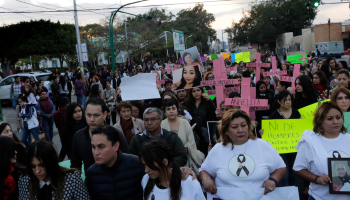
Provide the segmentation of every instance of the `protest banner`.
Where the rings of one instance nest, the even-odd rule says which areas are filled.
[[[120,87],[122,100],[124,101],[134,100],[138,100],[151,99],[160,98],[160,95],[156,85],[156,73],[142,73],[144,74],[140,74],[130,77],[122,77]]]
[[[235,55],[238,53],[231,53],[232,63],[236,62],[235,61]]]
[[[250,60],[252,61],[256,59],[257,59],[257,49],[244,49],[240,51],[243,52],[250,52]]]
[[[198,65],[201,72],[204,72],[204,67],[201,60],[198,50],[196,46],[190,48],[180,52],[180,54],[183,59],[184,63],[184,67],[186,67]]]
[[[217,187],[217,191],[215,195],[211,195],[213,194],[207,192],[207,200],[282,200],[280,199],[287,200],[299,200],[299,195],[298,188],[294,186],[288,186],[286,187],[276,187],[273,191],[268,193],[264,195],[265,188],[260,187],[258,188],[248,188],[244,189],[240,187]]]
[[[292,84],[293,91],[295,91],[295,81],[298,76],[299,76],[300,72],[300,64],[295,64],[294,67],[293,77],[284,76],[280,76],[279,79],[280,81],[291,82]]]
[[[297,152],[296,147],[298,143],[301,138],[304,131],[313,129],[313,123],[305,123],[306,119],[281,119],[277,120],[262,120],[262,128],[264,132],[261,138],[268,142],[276,149],[279,154],[290,153]]]
[[[299,58],[299,61],[303,61],[301,62],[305,65],[310,59],[311,61],[311,57],[306,57],[306,54],[304,53],[302,53],[302,58]]]
[[[238,63],[242,61],[245,63],[247,63],[251,61],[250,58],[250,52],[243,52],[235,54],[235,62]]]
[[[245,66],[250,67],[256,67],[256,74],[260,74],[260,67],[266,67],[270,68],[270,63],[260,63],[261,61],[261,55],[262,54],[258,53],[257,52],[256,61],[255,63],[247,63],[247,65]],[[256,76],[256,81],[257,83],[260,79],[260,76]]]
[[[175,52],[180,52],[184,50],[185,50],[184,35],[185,34],[181,31],[176,30],[172,30],[173,32],[174,49]]]
[[[227,87],[229,88],[224,88],[224,92],[225,94],[227,93],[236,92],[240,92],[240,87]],[[216,94],[216,91],[214,90],[207,90],[208,95],[212,95]]]
[[[237,71],[237,67],[231,67],[229,68],[225,68],[225,72]]]
[[[300,64],[305,62],[303,60],[299,60],[299,59],[303,59],[303,55],[301,54],[296,54],[294,55],[288,55],[287,57],[287,61],[288,61],[292,64]],[[307,54],[304,54],[304,57],[307,57]],[[306,63],[308,63],[307,61]]]

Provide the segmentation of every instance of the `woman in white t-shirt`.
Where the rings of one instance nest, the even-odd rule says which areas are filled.
[[[302,137],[297,146],[298,153],[297,154],[293,169],[297,175],[306,180],[311,182],[309,193],[309,200],[341,200],[350,199],[350,195],[346,194],[329,194],[329,183],[332,184],[330,177],[328,175],[328,171],[327,158],[349,158],[350,152],[350,135],[346,133],[347,131],[343,124],[343,114],[340,108],[332,102],[324,102],[317,110],[314,117],[314,127],[313,131],[307,130],[304,132]]]
[[[200,168],[200,178],[206,191],[216,195],[217,187],[232,188],[242,191],[245,195],[245,199],[257,199],[256,196],[272,192],[279,182],[284,176],[286,172],[286,166],[279,154],[271,145],[263,140],[256,137],[251,133],[252,127],[251,120],[247,113],[241,110],[233,110],[226,111],[219,125],[219,131],[223,142],[216,144],[213,149],[209,152],[208,156]],[[220,197],[226,199],[233,197],[228,195],[226,198]]]
[[[200,184],[197,180],[190,180],[193,178],[190,176],[185,180],[181,180],[182,173],[178,164],[174,160],[171,151],[167,145],[162,142],[158,140],[153,140],[153,141],[143,144],[140,150],[139,158],[142,162],[145,167],[145,171],[146,173],[143,178],[141,184],[143,188],[144,194],[144,200],[156,200],[160,199],[169,200],[179,200],[183,199],[200,200],[205,200]]]

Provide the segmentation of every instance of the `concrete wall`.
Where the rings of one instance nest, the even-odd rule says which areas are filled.
[[[311,53],[313,49],[312,42],[313,44],[312,37],[312,33],[311,28],[305,28],[307,29],[302,29],[303,46],[303,51],[308,54],[312,54]]]
[[[328,22],[327,24],[323,24],[317,25],[314,26],[315,40],[316,43],[323,42],[328,42],[329,40],[329,27]],[[343,41],[342,32],[342,24],[340,23],[331,23],[330,28],[330,41]]]

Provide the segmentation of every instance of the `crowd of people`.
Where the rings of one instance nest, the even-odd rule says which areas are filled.
[[[57,69],[51,73],[49,88],[45,87],[43,81],[36,82],[33,76],[21,83],[18,76],[11,88],[12,107],[16,110],[17,131],[21,133],[21,138],[17,137],[10,124],[5,122],[0,123],[0,200],[23,199],[131,199],[194,199],[199,200],[206,199],[206,193],[217,194],[217,188],[232,187],[245,191],[264,188],[264,194],[273,192],[276,187],[296,186],[311,200],[337,200],[350,199],[349,195],[330,194],[328,184],[332,181],[328,175],[327,158],[334,156],[334,152],[342,152],[342,157],[350,157],[350,136],[343,124],[343,113],[350,110],[350,75],[347,63],[330,58],[321,60],[313,55],[309,64],[304,64],[295,80],[295,90],[291,87],[291,83],[280,81],[276,75],[263,77],[263,72],[271,71],[271,68],[262,68],[259,75],[254,67],[247,67],[244,62],[234,63],[231,58],[225,59],[226,67],[238,67],[235,71],[227,72],[228,79],[239,79],[239,84],[224,87],[241,87],[241,78],[251,78],[251,87],[256,87],[256,99],[268,99],[269,109],[256,111],[256,116],[254,120],[238,106],[230,106],[221,101],[218,106],[215,97],[208,95],[206,91],[215,89],[215,86],[195,87],[193,82],[187,90],[188,82],[180,87],[173,82],[172,75],[165,71],[166,65],[174,63],[185,71],[186,64],[181,65],[174,55],[164,60],[133,59],[122,64],[118,64],[115,72],[109,71],[107,66],[78,69],[71,72],[67,69],[62,75]],[[320,104],[315,114],[313,130],[305,131],[297,147],[298,153],[279,154],[269,143],[261,139],[264,132],[261,125],[264,119],[301,119],[298,109],[327,99],[331,101]],[[140,73],[157,72],[157,78],[165,80],[164,84],[156,84],[161,98],[130,101],[123,101],[120,86],[123,77],[134,76]],[[215,80],[213,62],[207,59],[194,73],[203,80]],[[294,65],[283,59],[277,59],[276,64],[279,71],[287,70],[287,76],[295,77]],[[62,147],[58,153],[53,146],[54,124],[57,129]],[[227,92],[225,98],[241,98],[241,92]],[[70,168],[60,167],[60,162],[70,160]],[[208,122],[217,122],[218,126],[213,129],[208,127]],[[263,62],[271,63],[269,54],[262,58]],[[40,133],[44,131],[44,139],[40,139]],[[74,94],[77,101],[71,101]],[[304,181],[297,181],[298,177]]]

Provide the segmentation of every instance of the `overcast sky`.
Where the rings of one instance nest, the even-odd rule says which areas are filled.
[[[257,2],[254,0],[205,0],[200,2],[204,3],[204,7],[209,13],[213,13],[215,17],[215,21],[211,25],[217,31],[217,35],[221,40],[222,34],[222,30],[231,26],[233,20],[237,23],[242,16],[242,9],[249,9],[250,4]],[[73,9],[73,0],[0,0],[0,12],[26,11],[28,12],[50,10],[62,10]],[[132,5],[128,8],[123,8],[123,11],[135,14],[141,14],[146,12],[153,7],[163,8],[174,14],[185,8],[193,7],[198,0],[150,0]],[[55,13],[25,13],[21,14],[9,13],[0,13],[0,24],[8,24],[17,23],[21,21],[25,21],[43,19],[50,19],[55,22],[58,20],[61,22],[74,23],[73,12],[57,12]],[[334,4],[330,5],[321,5],[318,9],[318,13],[313,24],[327,23],[328,18],[331,18],[331,22],[342,22],[350,18],[350,10],[348,4]],[[126,4],[137,0],[77,0],[78,10],[91,9],[113,8],[117,8],[122,4]],[[79,26],[94,23],[99,23],[100,19],[110,15],[110,12],[114,9],[106,9],[92,12],[78,12]],[[339,2],[341,0],[323,0],[324,3]],[[224,41],[228,40],[226,34],[224,34]]]

